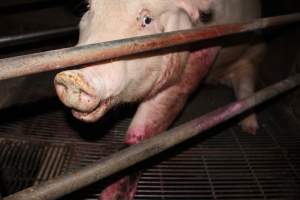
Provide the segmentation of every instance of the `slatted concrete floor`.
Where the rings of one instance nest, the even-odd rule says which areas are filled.
[[[129,171],[140,169],[145,170],[139,184],[135,200],[143,200],[220,199],[300,199],[300,124],[297,118],[293,115],[292,110],[278,99],[259,108],[259,119],[261,127],[256,137],[241,132],[235,120],[214,129],[182,145],[141,164]],[[21,189],[30,185],[35,184],[71,170],[75,170],[122,148],[122,141],[125,131],[132,116],[134,108],[125,106],[114,110],[100,123],[93,125],[86,125],[75,120],[69,114],[56,99],[22,107],[1,111],[1,116],[8,116],[0,121],[0,188],[3,196]],[[175,124],[176,125],[212,110],[233,100],[231,91],[223,88],[207,87],[197,93]],[[103,186],[109,183],[110,178],[91,186],[63,199],[96,199]]]

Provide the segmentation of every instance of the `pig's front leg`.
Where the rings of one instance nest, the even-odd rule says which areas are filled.
[[[175,85],[170,87],[162,92],[158,94],[153,98],[149,100],[144,102],[140,105],[136,114],[128,130],[127,137],[126,135],[125,143],[130,144],[134,144],[138,143],[143,140],[147,139],[167,129],[173,121],[184,106],[190,94],[195,90],[199,83],[205,76],[209,70],[210,67],[214,61],[219,50],[220,49],[216,47],[195,52],[191,54],[188,60],[184,73],[179,82]]]
[[[128,130],[125,140],[125,144],[136,144],[157,134],[167,129],[182,109],[188,97],[186,93],[182,92],[178,86],[174,86],[159,94],[154,98],[145,102],[140,105]]]
[[[129,128],[125,139],[125,143],[131,145],[136,144],[166,130],[173,121],[184,106],[189,96],[189,94],[193,92],[200,82],[206,75],[218,52],[219,48],[212,48],[210,49],[204,50],[197,52],[191,54],[188,61],[183,75],[179,83],[170,87],[157,95],[153,98],[142,103],[139,107]],[[103,200],[132,200],[138,184],[139,176],[131,175],[121,179],[108,187],[102,192],[100,199]]]

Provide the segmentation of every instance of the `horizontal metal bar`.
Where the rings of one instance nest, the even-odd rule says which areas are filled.
[[[300,21],[300,13],[297,14],[259,19],[244,23],[240,23],[214,26],[203,28],[171,32],[166,33],[120,40],[84,46],[80,46],[58,50],[51,51],[5,59],[0,60],[0,80],[12,78],[27,75],[54,70],[61,69],[72,66],[101,61],[122,56],[130,55],[172,46],[220,37],[234,34],[247,32],[256,30]]]
[[[29,5],[34,4],[35,4],[43,2],[43,3],[46,2],[50,2],[52,1],[53,3],[53,0],[19,0],[15,1],[12,1],[0,2],[0,9],[9,7],[13,7],[17,6],[31,4]]]
[[[7,197],[3,200],[54,200],[91,184],[140,162],[164,151],[198,135],[203,132],[236,116],[276,96],[294,88],[300,84],[300,74],[296,75],[267,88],[256,93],[252,96],[218,109],[210,113],[179,126],[147,140],[139,144],[135,145],[102,159],[96,163],[74,172],[49,181],[37,186],[32,187]]]
[[[22,12],[26,12],[38,9],[47,8],[53,7],[60,6],[64,3],[64,1],[56,0],[20,0],[16,1],[1,1],[0,6],[0,16],[4,16]]]
[[[0,39],[0,48],[9,47],[24,44],[35,42],[37,42],[49,39],[60,37],[73,34],[77,32],[79,28],[75,27],[66,27],[64,28],[59,28],[51,30],[42,31],[38,32],[25,34],[12,36],[2,37]]]

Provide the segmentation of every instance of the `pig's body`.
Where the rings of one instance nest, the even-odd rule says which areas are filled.
[[[189,96],[203,79],[213,83],[223,83],[234,88],[237,98],[243,98],[254,93],[255,67],[261,59],[264,51],[264,44],[251,44],[250,42],[242,45],[223,48],[219,47],[213,47],[206,49],[177,51],[165,53],[158,55],[151,55],[96,64],[83,69],[64,72],[57,75],[55,81],[57,92],[62,101],[73,110],[74,116],[84,121],[94,122],[104,115],[109,109],[117,104],[136,101],[142,101],[128,130],[125,143],[130,144],[135,144],[167,129],[181,110]],[[80,36],[79,45],[101,42],[131,37],[192,28],[198,26],[204,26],[245,21],[260,17],[260,5],[258,0],[91,0],[90,5],[90,10],[83,18],[80,25]],[[138,176],[124,178],[106,189],[102,194],[102,200],[121,199],[132,199],[137,185]],[[255,133],[258,126],[255,115],[253,114],[241,122],[242,128],[248,132]]]

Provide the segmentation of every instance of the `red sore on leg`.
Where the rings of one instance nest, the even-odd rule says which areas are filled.
[[[128,129],[127,134],[125,139],[125,143],[130,145],[137,144],[144,140],[147,134],[145,133],[148,131],[144,130],[148,128],[140,127],[134,127],[136,128],[132,128]]]
[[[137,144],[147,139],[152,137],[153,136],[158,132],[160,132],[160,128],[155,126],[156,125],[150,125],[152,126],[147,125],[147,126],[134,127],[130,127],[127,132],[126,138],[125,139],[125,143],[129,145]]]

